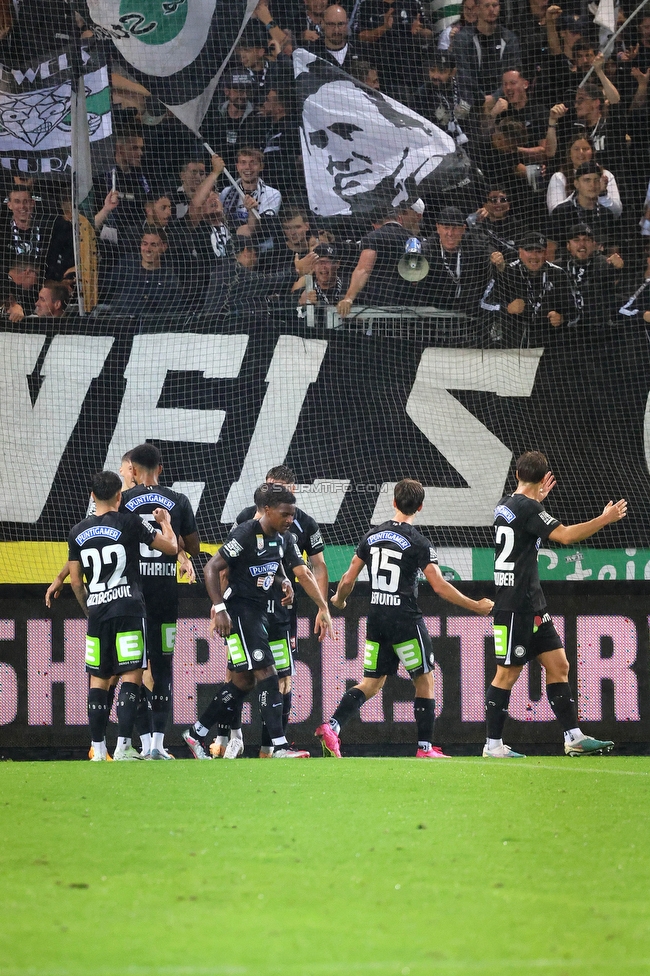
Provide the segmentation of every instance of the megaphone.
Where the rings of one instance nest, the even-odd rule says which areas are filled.
[[[429,263],[422,254],[422,246],[421,241],[414,237],[407,240],[405,244],[405,253],[398,263],[398,272],[403,279],[413,282],[422,280],[429,273]]]

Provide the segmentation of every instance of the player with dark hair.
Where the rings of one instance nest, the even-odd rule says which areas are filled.
[[[118,512],[122,497],[120,476],[106,470],[95,475],[92,482],[92,495],[96,512],[73,527],[68,538],[68,564],[73,591],[88,620],[85,658],[86,670],[90,675],[88,710],[94,761],[105,761],[107,757],[105,735],[108,718],[108,691],[112,676],[120,675],[122,679],[118,701],[118,740],[113,759],[118,762],[142,758],[130,743],[146,656],[144,602],[140,586],[138,546],[145,546],[175,557],[177,545],[167,510],[158,506],[152,514],[161,531],[128,513]]]
[[[403,479],[395,485],[393,502],[395,517],[370,530],[362,539],[348,569],[341,579],[331,602],[336,608],[343,609],[361,571],[367,565],[371,583],[371,594],[364,659],[364,678],[344,694],[331,719],[317,728],[315,734],[320,739],[325,756],[341,758],[339,734],[341,727],[358,713],[363,704],[382,689],[388,675],[396,674],[401,661],[415,685],[414,710],[418,742],[416,757],[429,759],[444,758],[442,750],[432,745],[435,716],[433,677],[434,658],[432,645],[417,604],[418,574],[419,569],[440,598],[484,616],[490,613],[494,603],[486,598],[476,601],[467,597],[445,580],[437,564],[437,555],[432,545],[412,524],[416,513],[421,510],[425,495],[423,485],[412,479]]]
[[[275,748],[273,758],[306,758],[310,753],[290,750],[283,729],[282,711],[283,699],[280,691],[274,655],[269,643],[268,618],[274,612],[272,592],[276,578],[280,578],[288,597],[292,597],[289,580],[284,578],[283,561],[296,576],[305,590],[319,608],[314,629],[321,639],[332,634],[331,619],[327,605],[289,530],[295,515],[295,496],[282,484],[265,484],[260,487],[257,502],[263,513],[260,519],[247,521],[235,527],[227,541],[205,567],[204,574],[206,587],[213,604],[211,612],[211,630],[227,640],[230,679],[218,689],[216,696],[192,728],[185,731],[183,737],[195,758],[206,759],[205,740],[211,726],[230,727],[241,702],[257,684],[261,714]],[[220,574],[228,572],[228,587],[222,595]]]
[[[293,658],[297,645],[297,615],[294,607],[282,606],[281,599],[275,598],[274,612],[269,621],[269,636],[278,672],[280,690],[283,696],[283,727],[286,734],[292,702],[292,690]],[[328,572],[323,553],[324,545],[319,526],[314,519],[297,506],[290,530],[301,553],[306,554],[314,577],[324,600],[328,600]],[[220,729],[211,750],[215,757],[235,758],[243,753],[243,740],[241,734],[241,713],[238,714],[230,731],[231,746],[228,742],[229,729]],[[265,483],[286,486],[292,493],[295,489],[296,475],[287,465],[280,464],[267,471]],[[237,516],[236,523],[238,525],[253,518],[260,518],[263,510],[255,505],[245,509]],[[274,751],[267,730],[263,725],[260,758],[270,758]]]
[[[564,545],[573,545],[592,536],[606,526],[625,518],[627,501],[608,502],[601,515],[587,522],[565,526],[544,510],[542,503],[556,483],[545,456],[538,451],[527,451],[518,459],[516,471],[517,485],[515,492],[504,496],[495,508],[495,545],[494,578],[496,590],[494,616],[494,638],[496,673],[486,695],[487,739],[482,756],[497,758],[523,758],[502,741],[502,735],[512,689],[525,664],[536,657],[545,672],[547,696],[552,709],[563,729],[565,753],[572,756],[608,752],[615,744],[584,735],[578,725],[577,707],[568,682],[569,667],[562,641],[554,627],[539,580],[537,555],[540,544],[548,539]]]
[[[139,564],[146,610],[148,651],[152,688],[143,683],[144,692],[151,707],[151,739],[145,731],[141,735],[143,757],[155,760],[174,759],[164,747],[164,736],[171,710],[172,690],[172,658],[174,649],[178,611],[177,554],[165,555],[141,545]],[[188,498],[183,494],[159,485],[159,478],[162,472],[162,460],[160,450],[152,443],[144,443],[130,450],[130,459],[136,486],[123,493],[121,510],[135,513],[146,524],[153,523],[155,509],[162,507],[169,512],[172,529],[177,539],[182,538],[184,550],[194,557],[199,556],[200,544],[194,515]]]

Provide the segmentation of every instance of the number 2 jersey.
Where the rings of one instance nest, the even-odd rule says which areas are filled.
[[[178,603],[177,556],[165,554],[158,550],[153,550],[141,545],[139,565],[148,617],[170,620],[176,620]],[[186,537],[197,531],[195,519],[189,500],[186,496],[167,487],[139,485],[123,492],[120,510],[132,513],[140,518],[143,523],[151,525],[155,531],[160,531],[152,513],[157,508],[164,508],[169,512],[172,528],[176,536]]]
[[[91,515],[70,530],[68,541],[68,559],[81,563],[87,585],[87,603],[90,621],[95,624],[116,616],[145,616],[145,605],[140,583],[139,559],[141,547],[148,547],[156,535],[156,529],[130,513],[109,512],[101,516]]]
[[[431,563],[437,564],[437,554],[433,546],[412,524],[390,520],[367,532],[357,548],[356,555],[367,565],[371,583],[370,618],[389,621],[398,617],[415,619],[421,617],[421,612],[417,604],[418,582],[418,572]]]
[[[494,563],[495,601],[494,612],[505,611],[539,614],[547,604],[539,580],[537,559],[539,547],[561,523],[547,512],[539,502],[522,494],[505,495],[495,508],[495,559]]]

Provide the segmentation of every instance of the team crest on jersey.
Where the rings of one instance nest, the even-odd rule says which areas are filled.
[[[257,536],[256,534],[257,547],[257,551],[259,552],[263,552],[264,550],[264,539],[263,535],[259,534]]]
[[[506,507],[507,506],[499,505],[494,509],[494,517],[495,519],[500,516],[504,518],[508,524],[515,520],[516,514]]]

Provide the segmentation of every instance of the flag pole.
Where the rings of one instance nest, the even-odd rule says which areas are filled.
[[[642,1],[633,12],[607,41],[604,50],[612,44],[627,26],[646,5],[650,0],[642,0]],[[593,64],[589,69],[577,88],[582,88],[586,83],[594,70]]]
[[[245,195],[243,191],[227,168],[224,166],[223,171],[222,171],[232,186],[238,194],[242,202],[245,200]],[[205,140],[203,143],[204,148],[213,156],[218,155]],[[256,219],[260,222],[260,217],[259,212],[256,208],[252,208],[251,212]]]

